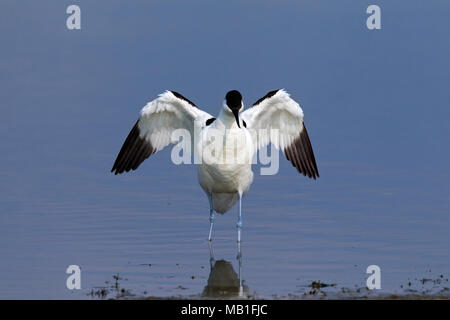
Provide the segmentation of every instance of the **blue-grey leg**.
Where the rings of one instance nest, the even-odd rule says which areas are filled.
[[[214,218],[213,202],[212,197],[212,193],[209,193],[210,212],[210,228],[208,240],[211,241],[212,239],[212,233]]]
[[[242,223],[242,195],[243,194],[239,193],[239,211],[237,224],[238,236],[238,243],[242,242],[241,241],[241,237]]]
[[[214,266],[215,262],[215,261],[212,245],[211,240],[209,243],[210,259],[210,268],[211,272]]]
[[[238,252],[237,256],[238,264],[238,271],[239,289],[239,297],[242,297],[243,295],[243,285],[241,276],[242,258],[241,248],[241,244],[242,243],[238,242]]]

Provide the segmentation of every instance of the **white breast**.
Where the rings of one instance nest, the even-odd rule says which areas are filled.
[[[207,194],[213,193],[213,205],[215,210],[220,213],[225,212],[238,200],[238,193],[246,194],[253,180],[253,173],[251,169],[251,162],[253,154],[253,143],[249,132],[244,128],[238,128],[237,125],[226,128],[224,124],[217,118],[214,124],[204,129],[198,150],[201,155],[202,162],[198,167],[198,177],[200,185]]]

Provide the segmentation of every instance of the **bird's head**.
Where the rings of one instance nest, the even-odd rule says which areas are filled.
[[[226,113],[232,113],[234,116],[236,120],[238,126],[240,129],[239,118],[239,113],[242,111],[243,107],[242,96],[240,92],[236,90],[231,90],[226,94],[225,99],[223,104],[223,108]]]

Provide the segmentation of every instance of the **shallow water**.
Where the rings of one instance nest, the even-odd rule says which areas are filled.
[[[236,276],[239,272],[235,227],[238,208],[216,218],[213,245],[215,262],[221,261],[211,279],[228,278],[232,285],[221,293],[207,285],[211,270],[208,241],[209,219],[207,198],[197,184],[195,166],[176,166],[170,162],[170,150],[164,150],[142,164],[137,172],[114,177],[109,171],[121,145],[136,119],[140,107],[165,89],[176,89],[214,115],[225,92],[233,87],[242,91],[247,105],[272,89],[284,86],[302,105],[321,176],[316,182],[302,177],[281,157],[280,172],[274,176],[255,175],[255,181],[243,203],[243,232],[241,276],[245,296],[265,298],[318,297],[322,294],[310,294],[314,280],[331,286],[320,289],[332,295],[348,290],[351,296],[402,294],[446,294],[450,269],[450,192],[448,103],[449,63],[450,46],[446,24],[450,5],[432,0],[426,8],[421,1],[408,1],[408,6],[382,2],[386,14],[382,31],[370,34],[364,25],[365,9],[348,1],[302,5],[290,3],[276,9],[266,2],[256,9],[254,5],[224,4],[205,14],[201,2],[173,13],[166,3],[143,4],[136,7],[110,1],[107,8],[98,3],[82,3],[86,24],[81,33],[68,32],[62,23],[66,6],[58,2],[29,3],[28,11],[12,2],[2,2],[0,9],[7,14],[0,27],[2,37],[0,127],[2,154],[0,161],[0,298],[81,299],[117,297],[195,297],[236,292]],[[375,264],[381,267],[381,290],[365,293],[367,266]],[[69,291],[66,287],[68,265],[80,265],[82,290]],[[26,28],[17,23],[15,16],[36,23],[37,28]],[[226,24],[230,12],[237,14],[240,28]],[[290,55],[281,57],[278,48],[288,43]],[[274,46],[260,50],[268,38],[274,40]],[[168,13],[179,22],[167,27]],[[187,48],[182,56],[178,50],[180,42]],[[277,61],[277,68],[266,68],[269,62]],[[273,15],[272,24],[265,26],[268,15]],[[402,21],[422,21],[405,26]],[[236,77],[236,70],[243,70],[241,77]]]
[[[26,201],[10,201],[2,222],[2,238],[10,243],[2,248],[2,256],[7,258],[2,266],[7,277],[2,279],[1,298],[84,298],[104,287],[108,288],[115,282],[113,276],[118,275],[120,287],[139,297],[148,296],[160,297],[202,295],[210,273],[210,253],[207,239],[208,227],[208,203],[206,197],[196,184],[193,168],[177,168],[173,170],[154,169],[148,164],[141,172],[127,177],[114,177],[106,173],[96,174],[92,184],[75,183],[70,194],[61,186],[57,199],[46,198],[47,193],[38,190]],[[277,296],[300,295],[312,289],[308,287],[314,280],[351,289],[364,288],[367,276],[366,267],[372,264],[380,265],[382,272],[382,293],[402,292],[401,286],[413,281],[412,289],[420,290],[418,279],[448,277],[450,258],[447,253],[449,220],[445,208],[429,211],[415,188],[375,187],[364,189],[352,184],[342,185],[328,182],[327,170],[332,177],[332,166],[322,165],[322,178],[314,183],[292,174],[292,168],[286,164],[278,177],[257,177],[252,190],[244,202],[244,221],[241,276],[251,295],[262,298]],[[215,260],[227,260],[238,273],[235,221],[237,213],[235,209],[216,219],[213,246]],[[82,268],[82,290],[71,292],[65,287],[65,269],[74,263]],[[434,190],[431,202],[445,196]],[[371,180],[372,175],[361,173],[354,176]],[[109,288],[109,297],[115,296],[114,288]],[[164,177],[156,175],[152,172],[164,172]],[[289,185],[299,190],[286,190]],[[445,281],[438,291],[447,286]],[[384,176],[375,174],[378,180]]]

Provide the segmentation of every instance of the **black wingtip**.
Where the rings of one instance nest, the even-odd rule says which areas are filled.
[[[284,153],[286,157],[297,170],[298,172],[315,180],[320,177],[317,166],[314,154],[308,134],[306,128],[303,123],[302,130],[295,140],[288,146],[284,149]]]
[[[111,170],[115,175],[132,170],[136,170],[142,162],[150,156],[155,150],[151,144],[151,143],[140,137],[140,130],[138,125],[139,119],[130,132],[125,141],[117,157]]]

